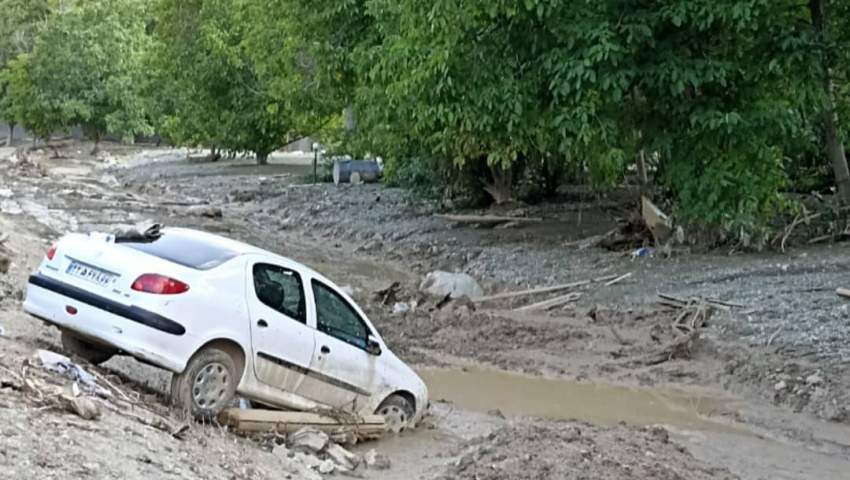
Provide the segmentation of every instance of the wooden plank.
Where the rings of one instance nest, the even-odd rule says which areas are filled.
[[[562,290],[584,286],[597,282],[609,281],[618,277],[618,275],[607,276],[564,284],[546,287],[539,287],[520,291],[506,292],[478,298],[471,300],[475,303],[480,303],[490,301],[544,293],[549,293]]]
[[[221,412],[219,419],[221,423],[241,432],[268,432],[291,433],[305,427],[311,427],[332,435],[350,433],[361,440],[379,438],[385,434],[387,429],[384,417],[377,415],[368,415],[347,421],[318,413],[253,409],[244,409],[231,408]]]
[[[455,222],[462,223],[496,224],[500,223],[513,222],[536,223],[542,222],[543,218],[533,217],[515,217],[488,215],[474,215],[452,214],[436,214],[435,217]]]
[[[632,272],[629,272],[616,278],[605,283],[605,286],[611,286],[619,282],[632,276]]]

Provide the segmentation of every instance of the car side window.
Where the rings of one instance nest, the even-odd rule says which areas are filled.
[[[365,323],[360,316],[341,295],[320,282],[312,280],[312,286],[316,304],[317,320],[317,327],[320,331],[360,348],[366,349],[369,330]]]
[[[254,287],[257,298],[265,305],[289,317],[302,323],[306,323],[306,317],[305,300],[302,281],[297,272],[281,267],[268,264],[258,263],[253,266]]]

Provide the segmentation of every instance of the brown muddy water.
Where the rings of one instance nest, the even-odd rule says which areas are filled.
[[[440,368],[423,368],[418,372],[428,386],[432,400],[448,400],[463,409],[485,412],[497,409],[507,416],[528,416],[552,419],[578,420],[601,425],[624,423],[634,426],[641,426],[661,424],[687,430],[741,433],[740,429],[711,416],[734,411],[734,400],[702,391],[686,391],[681,389],[636,387],[588,383],[559,379],[529,376],[496,370],[475,367],[462,369]]]

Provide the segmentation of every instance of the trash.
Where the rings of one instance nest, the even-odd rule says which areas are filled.
[[[328,446],[329,438],[327,434],[315,428],[309,427],[304,427],[288,437],[288,445],[291,450],[314,454],[321,452]]]
[[[391,468],[391,463],[389,458],[385,455],[379,453],[374,449],[370,449],[364,456],[364,462],[367,468],[373,470],[386,470]]]
[[[392,314],[397,315],[406,313],[411,310],[409,304],[402,302],[398,302],[393,305],[393,306]]]
[[[326,450],[327,456],[331,459],[340,467],[346,470],[355,470],[361,461],[360,457],[355,454],[336,444],[330,444]]]
[[[424,292],[436,296],[442,297],[449,295],[453,298],[458,298],[465,296],[473,300],[483,296],[484,293],[482,288],[474,278],[467,274],[463,273],[453,273],[441,271],[435,271],[428,274],[421,284],[419,289]]]
[[[43,366],[48,370],[59,373],[73,380],[81,383],[90,392],[105,398],[111,397],[112,393],[98,384],[96,378],[67,357],[50,351],[39,349],[37,355],[41,361]]]
[[[652,256],[653,252],[653,249],[649,248],[644,247],[634,250],[631,254],[632,259],[643,257],[647,257]]]

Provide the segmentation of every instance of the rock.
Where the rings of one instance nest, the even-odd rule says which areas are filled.
[[[388,457],[385,455],[379,453],[374,449],[370,449],[364,456],[364,462],[367,468],[373,470],[386,470],[391,468],[391,463]]]
[[[327,448],[326,453],[330,459],[334,461],[336,465],[346,470],[355,470],[361,461],[360,457],[357,455],[336,444],[330,444]]]
[[[328,446],[329,440],[328,435],[314,428],[305,427],[290,435],[288,439],[288,445],[291,450],[307,453],[316,454],[322,451]]]
[[[816,373],[809,376],[805,379],[806,384],[809,385],[815,386],[819,385],[823,383],[823,379],[821,378],[819,374]]]
[[[319,464],[318,469],[319,473],[326,475],[332,473],[336,469],[336,465],[332,460],[328,459]]]
[[[775,391],[779,391],[784,390],[787,386],[787,385],[785,381],[780,381],[774,385],[774,389]]]
[[[11,263],[10,259],[7,257],[0,254],[0,274],[4,274],[8,273]]]
[[[442,297],[449,295],[453,298],[458,298],[465,296],[471,299],[482,297],[484,293],[482,288],[474,278],[467,274],[463,273],[452,273],[440,271],[435,271],[428,274],[419,287],[420,290],[431,295]]]

